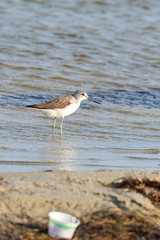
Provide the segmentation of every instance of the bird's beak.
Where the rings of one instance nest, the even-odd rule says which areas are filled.
[[[101,104],[101,102],[96,100],[94,100],[88,97],[87,101],[88,100],[96,103],[98,104]]]

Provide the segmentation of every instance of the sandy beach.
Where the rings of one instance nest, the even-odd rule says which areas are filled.
[[[1,221],[6,221],[19,222],[23,223],[28,222],[28,219],[33,219],[42,223],[47,223],[48,219],[48,213],[51,211],[60,211],[69,213],[79,218],[90,213],[108,209],[115,211],[122,209],[126,211],[136,211],[143,214],[148,214],[150,215],[159,214],[157,207],[144,195],[126,188],[113,188],[112,183],[121,181],[125,178],[135,178],[140,180],[144,178],[160,181],[160,174],[158,171],[154,172],[144,171],[116,171],[102,170],[94,172],[90,172],[51,170],[51,171],[23,173],[0,173],[1,180],[0,181],[0,205]],[[156,220],[156,224],[160,224],[160,220]]]

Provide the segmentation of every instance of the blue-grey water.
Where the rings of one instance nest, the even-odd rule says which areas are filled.
[[[0,171],[29,171],[46,170],[52,168],[74,170],[124,169],[159,170],[160,166],[160,24],[160,2],[156,0],[151,1],[147,0],[121,0],[117,1],[105,0],[62,0],[58,1],[46,0],[0,0],[0,7]],[[26,105],[41,102],[73,92],[78,89],[85,90],[91,98],[102,101],[101,106],[88,102],[83,102],[80,109],[72,115],[64,118],[63,131],[63,137],[59,133],[60,121],[57,121],[55,135],[52,137],[52,127],[53,121],[38,111],[25,108]]]

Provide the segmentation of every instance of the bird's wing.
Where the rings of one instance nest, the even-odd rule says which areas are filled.
[[[70,96],[58,97],[56,98],[42,103],[30,105],[26,106],[28,107],[40,109],[47,109],[64,108],[72,103],[70,101],[72,97],[73,96],[68,95]]]

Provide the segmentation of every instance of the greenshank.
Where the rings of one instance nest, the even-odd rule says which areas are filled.
[[[48,116],[52,118],[54,118],[53,127],[53,134],[54,136],[55,126],[57,118],[61,117],[60,132],[61,136],[62,134],[62,130],[63,118],[66,116],[70,115],[76,111],[80,106],[81,101],[85,100],[89,100],[96,103],[100,104],[100,102],[92,99],[88,97],[87,93],[84,91],[80,90],[75,92],[71,95],[68,95],[55,98],[51,100],[41,103],[37,104],[29,105],[26,107],[35,108],[39,110]]]

